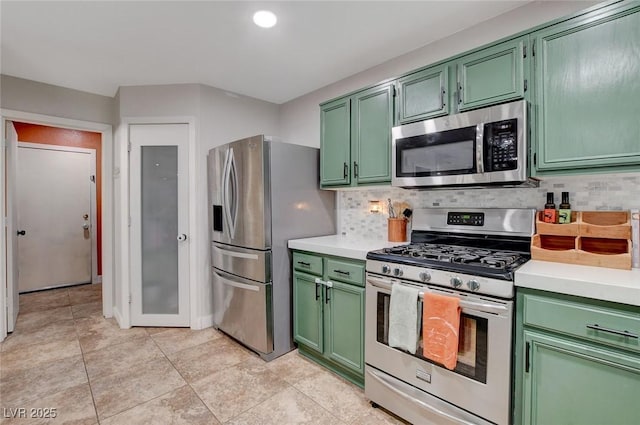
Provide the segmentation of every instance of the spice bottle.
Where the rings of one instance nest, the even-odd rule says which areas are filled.
[[[547,192],[547,201],[544,207],[543,216],[543,221],[546,223],[556,223],[557,219],[557,213],[554,201],[554,196],[553,192]]]
[[[558,217],[558,222],[561,224],[569,224],[571,221],[571,207],[569,201],[569,192],[562,192],[562,201],[559,206]]]

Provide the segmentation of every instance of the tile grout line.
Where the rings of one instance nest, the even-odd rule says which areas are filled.
[[[74,317],[74,325],[77,339],[81,352],[83,364],[91,396],[95,414],[96,419],[98,425],[100,424],[100,418],[98,414],[97,407],[94,395],[90,377],[89,378],[86,362],[85,356],[85,352],[80,341],[80,337],[76,323],[76,319]]]
[[[212,415],[218,423],[222,424],[222,423],[215,414],[204,401],[193,387],[190,382],[186,379],[180,371],[175,365],[172,361],[162,349],[151,335],[149,335],[150,338],[166,359],[176,371],[184,381],[193,393],[204,406]],[[196,347],[212,341],[210,340],[194,346],[186,348],[182,350],[177,351],[173,354],[183,351],[187,349]]]

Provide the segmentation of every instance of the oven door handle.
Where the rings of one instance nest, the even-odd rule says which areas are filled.
[[[499,314],[503,313],[508,312],[508,308],[505,306],[494,304],[482,303],[460,299],[459,303],[461,307],[483,312]],[[391,291],[392,285],[388,283],[384,280],[372,277],[367,277],[367,282],[376,287],[389,291]],[[422,299],[424,298],[424,292],[419,292],[419,298]]]
[[[443,411],[418,399],[414,398],[395,387],[385,380],[383,376],[379,376],[375,371],[367,370],[367,372],[370,376],[381,384],[401,397],[409,401],[409,402],[419,404],[423,408],[439,416],[461,425],[474,425],[474,424],[463,419]]]

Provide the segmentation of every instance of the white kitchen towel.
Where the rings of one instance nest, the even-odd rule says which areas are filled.
[[[420,289],[398,284],[393,284],[391,294],[389,313],[389,346],[402,349],[414,354],[416,352],[418,337],[418,320],[417,303]]]

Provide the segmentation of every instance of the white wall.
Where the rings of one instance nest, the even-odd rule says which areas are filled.
[[[5,75],[0,75],[0,104],[2,108],[6,109],[72,119],[94,122],[112,124],[114,116],[114,102],[113,98],[19,78]]]
[[[466,51],[528,29],[560,17],[585,9],[599,2],[589,1],[534,1],[500,16],[467,29],[352,76],[283,104],[280,107],[280,135],[285,140],[316,147],[320,147],[320,115],[319,104],[331,99],[390,78],[396,77],[410,71],[448,58]]]

